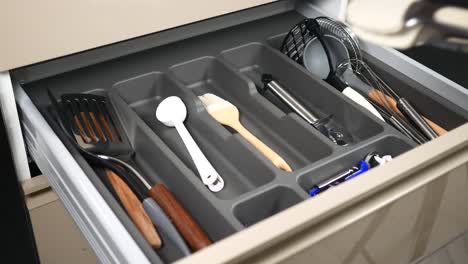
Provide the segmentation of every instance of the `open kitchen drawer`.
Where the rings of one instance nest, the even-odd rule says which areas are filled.
[[[393,87],[412,101],[424,113],[451,131],[444,136],[418,147],[397,131],[380,121],[278,52],[278,40],[296,23],[304,17],[315,17],[322,14],[313,3],[306,1],[279,1],[46,62],[13,70],[11,72],[27,145],[32,155],[103,263],[162,263],[178,260],[182,263],[260,262],[265,263],[401,263],[410,262],[436,249],[468,228],[468,125],[463,125],[468,119],[468,94],[465,89],[397,52],[364,43],[365,57]],[[164,182],[198,221],[215,243],[185,259],[165,248],[157,253],[149,246],[89,165],[67,141],[62,142],[56,126],[49,122],[47,88],[57,94],[95,91],[108,94],[119,116],[128,127],[128,135],[137,153],[134,161],[150,179]],[[251,74],[259,69],[266,69],[282,76],[284,81],[300,90],[310,106],[335,115],[338,123],[349,130],[354,142],[347,146],[337,146],[301,121],[296,115],[285,113],[279,108],[260,99],[254,92],[256,81]],[[211,193],[200,181],[193,166],[169,130],[158,127],[154,114],[158,100],[167,95],[178,95],[187,99],[189,112],[188,126],[209,158],[225,177],[226,189],[216,194]],[[210,120],[195,96],[213,90],[237,105],[246,116],[241,120],[290,161],[295,172],[288,174],[277,170],[237,135]],[[307,190],[319,181],[346,167],[374,149],[398,157],[389,163],[374,169],[364,175],[312,198],[308,197]]]

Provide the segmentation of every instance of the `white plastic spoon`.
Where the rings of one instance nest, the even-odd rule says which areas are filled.
[[[204,155],[183,123],[186,118],[187,114],[186,106],[180,98],[176,96],[170,96],[163,100],[156,109],[156,118],[165,125],[169,127],[175,127],[186,147],[199,173],[203,183],[213,192],[220,192],[224,187],[224,181]]]

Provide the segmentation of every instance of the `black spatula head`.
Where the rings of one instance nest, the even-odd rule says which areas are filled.
[[[62,117],[69,131],[79,145],[86,150],[99,154],[104,154],[112,156],[117,156],[127,154],[132,152],[131,145],[123,132],[123,127],[114,116],[110,104],[105,96],[90,94],[63,94],[61,98]]]

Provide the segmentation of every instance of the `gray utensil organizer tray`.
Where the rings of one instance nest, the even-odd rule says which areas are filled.
[[[274,16],[147,50],[31,83],[23,87],[46,117],[49,103],[43,89],[48,88],[57,96],[64,93],[91,92],[107,93],[136,152],[134,163],[152,183],[162,182],[170,189],[214,241],[218,241],[308,198],[307,189],[337,172],[353,165],[371,151],[396,156],[412,148],[416,145],[387,124],[383,123],[343,96],[335,89],[277,51],[283,34],[304,17],[294,11]],[[219,193],[212,193],[203,185],[191,160],[173,128],[167,128],[155,119],[155,110],[161,100],[170,95],[180,96],[187,105],[188,117],[185,124],[201,148],[225,181],[225,189]],[[285,112],[258,93],[255,86],[259,84],[259,74],[264,71],[273,74],[284,86],[288,88],[307,106],[322,117],[332,113],[335,123],[346,130],[354,139],[349,146],[337,146],[293,113]],[[282,156],[293,167],[294,173],[284,172],[276,168],[242,137],[214,121],[205,110],[197,96],[207,92],[214,93],[236,105],[240,111],[241,121],[249,130]],[[432,113],[429,117],[449,129],[465,123],[467,115],[453,112],[445,106],[449,103],[423,94],[420,85],[403,76],[366,54],[366,58],[398,92],[404,95],[427,115],[429,107]],[[170,262],[182,257],[168,245],[155,254],[96,175],[94,171],[64,139],[65,144],[78,161],[91,180],[152,262]],[[59,137],[61,132],[51,123]]]

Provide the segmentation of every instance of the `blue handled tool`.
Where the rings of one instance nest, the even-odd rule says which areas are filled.
[[[369,165],[366,161],[362,160],[358,162],[359,169],[349,176],[346,177],[345,180],[346,181],[350,180],[369,170],[370,166]]]
[[[348,181],[362,174],[367,171],[371,168],[387,162],[391,160],[391,156],[387,155],[382,157],[375,152],[371,152],[366,155],[363,160],[359,160],[358,164],[349,169],[342,171],[338,173],[334,176],[318,184],[314,185],[310,191],[309,190],[309,195],[312,197],[319,193],[324,191],[331,187],[335,186],[345,181]]]
[[[336,174],[336,175],[314,186],[309,192],[309,196],[314,196],[319,193],[324,191],[333,186],[335,186],[346,180],[346,178],[350,177],[354,174],[359,171],[359,167],[353,167],[349,169]]]

